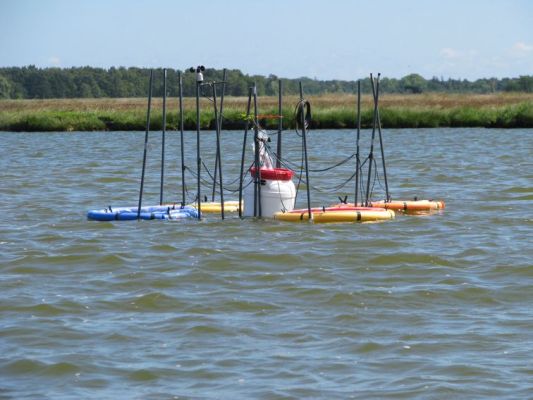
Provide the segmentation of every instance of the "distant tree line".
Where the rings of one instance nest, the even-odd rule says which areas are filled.
[[[149,77],[149,69],[143,68],[112,67],[107,69],[88,67],[58,68],[38,68],[34,66],[10,67],[0,68],[0,98],[22,99],[67,98],[103,98],[146,97]],[[410,74],[400,79],[388,78],[381,78],[381,90],[387,93],[422,93],[426,92],[471,93],[488,93],[506,91],[533,92],[533,75],[499,79],[493,78],[472,81],[456,79],[444,79],[436,77],[428,80],[417,74]],[[227,81],[226,94],[234,96],[246,96],[249,88],[255,81],[259,95],[278,95],[278,77],[274,75],[265,76],[243,74],[239,69],[227,70]],[[354,93],[355,81],[331,80],[321,80],[306,78],[283,79],[283,94],[298,94],[298,81],[303,82],[306,94],[347,93]],[[195,77],[193,73],[183,71],[183,96],[195,96]],[[178,96],[178,70],[167,69],[167,88],[170,96]],[[162,70],[155,70],[154,96],[161,96],[163,91]],[[222,80],[222,70],[207,69],[204,74],[206,80]],[[362,79],[362,88],[367,94],[371,90],[369,79]]]

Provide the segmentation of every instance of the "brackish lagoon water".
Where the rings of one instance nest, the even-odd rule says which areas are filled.
[[[393,221],[376,224],[295,224],[211,216],[199,221],[87,222],[87,209],[137,204],[144,132],[0,133],[0,398],[65,399],[239,399],[359,398],[424,399],[464,398],[524,399],[533,397],[533,258],[531,209],[533,198],[533,130],[424,129],[384,131],[389,179],[393,198],[443,198],[448,208],[432,216],[399,216]],[[319,169],[338,162],[355,151],[353,131],[312,131],[309,136],[310,167]],[[353,200],[353,184],[333,193],[316,190],[341,183],[353,172],[353,159],[332,172],[311,174],[313,205],[328,205],[348,193]],[[166,201],[179,201],[179,139],[175,132],[167,134]],[[158,203],[160,133],[151,133],[145,204]],[[235,180],[242,142],[242,132],[223,132],[224,181]],[[287,132],[285,157],[300,161],[300,137]],[[186,132],[187,165],[195,170],[195,135]],[[213,165],[213,133],[203,134],[205,164]],[[368,131],[363,131],[362,154],[368,154]],[[194,178],[187,174],[192,196]]]

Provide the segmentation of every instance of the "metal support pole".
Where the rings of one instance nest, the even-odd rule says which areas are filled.
[[[166,125],[166,108],[167,86],[167,70],[165,67],[163,70],[163,104],[162,139],[161,167],[160,188],[160,205],[164,204],[163,203],[164,179],[165,154],[165,147]]]
[[[222,87],[222,91],[220,103],[220,107],[219,118],[215,122],[218,126],[219,131],[220,133],[222,128],[223,112],[224,100],[226,80],[227,75],[227,71],[224,67],[223,74]],[[215,166],[213,182],[212,195],[212,201],[215,202],[216,187],[217,173],[220,168],[220,154],[217,150],[215,160]]]
[[[144,183],[145,171],[147,154],[148,140],[149,133],[150,127],[150,115],[152,94],[153,78],[153,70],[150,70],[149,89],[148,100],[147,115],[145,136],[143,157],[142,172],[140,188],[138,206],[137,215],[137,219],[140,219],[140,215],[142,204],[142,199]]]
[[[249,89],[247,106],[246,115],[245,129],[244,133],[242,153],[241,160],[240,177],[239,190],[239,202],[238,207],[239,213],[239,217],[242,218],[242,194],[243,188],[244,168],[245,154],[246,148],[247,136],[249,128],[249,120],[251,107],[252,93],[253,89],[250,87]]]
[[[384,179],[386,194],[386,200],[387,202],[391,200],[390,197],[387,175],[385,158],[384,149],[382,135],[381,127],[381,123],[379,111],[379,108],[377,108],[377,125],[380,145],[383,171],[384,175]],[[379,83],[380,73],[378,73],[378,77],[375,90],[373,89],[374,96],[377,98],[379,91]]]
[[[373,124],[371,140],[370,152],[368,158],[369,165],[368,168],[368,172],[366,192],[365,205],[367,206],[369,205],[370,185],[371,174],[373,161],[373,153],[375,134],[377,122],[377,115],[378,99],[379,93],[376,93],[376,95],[374,98],[374,107]],[[374,80],[372,74],[370,74],[371,84],[374,88]]]
[[[216,86],[215,84],[212,84],[212,90],[214,109],[214,114],[216,125],[216,153],[218,157],[218,162],[220,171],[219,172],[220,199],[221,203],[221,218],[224,219],[224,203],[223,182],[222,167],[221,162],[220,139],[220,121],[218,115],[217,103]],[[213,184],[216,185],[216,180]]]
[[[185,173],[184,150],[184,123],[183,116],[184,118],[183,107],[183,88],[181,71],[178,72],[179,88],[179,104],[180,126],[180,133],[181,155],[181,161],[182,193],[182,200],[181,205],[185,206]]]
[[[197,201],[198,219],[201,220],[201,165],[200,142],[200,89],[201,81],[196,80],[196,117],[197,139],[197,197]]]
[[[309,221],[313,220],[312,219],[311,205],[310,196],[309,175],[308,162],[307,148],[306,137],[305,114],[305,110],[302,108],[301,118],[302,128],[302,135],[304,150],[305,165],[306,181],[306,189],[307,197],[308,213]],[[299,84],[300,96],[300,101],[301,107],[304,107],[303,96],[303,90],[302,83],[300,80]]]
[[[259,135],[258,115],[257,100],[257,87],[254,82],[253,92],[254,108],[254,139],[255,149],[254,164],[255,168],[254,185],[254,217],[262,217],[261,196],[261,170],[259,150],[260,150]]]
[[[361,83],[358,79],[357,86],[357,126],[356,149],[356,166],[355,189],[355,196],[354,205],[357,206],[358,204],[359,185],[360,177],[360,138],[361,116],[360,108],[361,102]]]
[[[225,67],[223,70],[222,93],[221,94],[220,108],[219,119],[220,130],[222,127],[223,116],[224,106],[224,102],[225,92],[227,77],[227,71]]]
[[[276,168],[281,168],[282,148],[282,132],[283,128],[282,107],[282,82],[279,78],[278,84],[279,88],[278,92],[278,126],[277,149],[277,153]]]

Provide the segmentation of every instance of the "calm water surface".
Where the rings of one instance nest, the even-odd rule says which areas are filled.
[[[400,216],[388,223],[316,225],[206,217],[203,221],[155,221],[99,223],[85,220],[88,209],[137,204],[144,132],[92,133],[0,133],[0,365],[0,398],[65,399],[119,399],[355,398],[434,399],[456,398],[533,399],[533,264],[531,207],[533,202],[533,130],[437,129],[433,130],[384,130],[389,180],[393,198],[443,198],[448,206],[444,212],[430,216]],[[309,137],[310,167],[320,169],[337,162],[355,151],[352,131],[312,131]],[[353,172],[353,159],[332,172],[311,174],[313,205],[329,205],[345,194],[353,198],[353,183],[331,194],[323,189],[343,183]],[[176,133],[168,133],[166,201],[179,201],[179,141]],[[240,158],[241,132],[223,133],[224,180],[233,187]],[[158,202],[160,134],[151,134],[145,204]],[[285,156],[298,163],[300,159],[300,138],[287,132]],[[187,166],[195,170],[195,135],[186,133]],[[207,164],[213,166],[213,134],[204,134],[203,156]],[[364,131],[363,154],[368,154],[368,131]],[[186,175],[191,190],[194,177]]]

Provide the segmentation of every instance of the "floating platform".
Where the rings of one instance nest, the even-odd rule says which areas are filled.
[[[139,215],[138,211],[138,207],[110,207],[98,210],[92,210],[88,212],[87,217],[90,220],[102,221],[125,220],[138,220],[136,219],[151,220],[155,219],[164,220],[173,220],[191,218],[198,218],[198,212],[195,208],[188,206],[183,207],[179,206],[170,206],[165,205],[161,206],[153,206],[141,207],[141,211]]]
[[[359,222],[363,223],[384,221],[394,219],[395,215],[395,211],[382,208],[366,207],[343,206],[312,208],[311,213],[313,222],[318,223],[352,223]],[[273,215],[275,219],[288,222],[301,222],[309,220],[309,214],[308,209],[298,209],[287,212],[278,212]]]
[[[369,206],[372,207],[383,208],[409,214],[427,213],[444,209],[445,205],[444,201],[424,200],[410,200],[408,201],[398,200],[386,202],[384,201],[372,202]]]

